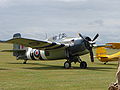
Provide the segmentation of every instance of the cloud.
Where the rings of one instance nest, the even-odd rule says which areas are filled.
[[[119,10],[120,6],[120,1],[118,0],[0,0],[0,30],[3,30],[1,34],[0,33],[0,38],[7,38],[16,32],[20,32],[24,34],[24,36],[26,35],[32,37],[41,37],[37,34],[42,32],[49,33],[54,33],[66,32],[72,36],[73,33],[77,33],[79,32],[84,34],[85,35],[89,35],[91,36],[97,33],[100,33],[102,37],[100,38],[107,41],[109,39],[112,41],[112,38],[106,38],[111,37],[113,33],[116,37],[120,31],[119,32],[120,27],[120,14]],[[115,33],[112,32],[114,31]],[[115,40],[114,38],[113,41]]]
[[[88,0],[59,0],[57,1],[66,2],[86,2]]]
[[[63,2],[67,3],[71,3],[76,2],[74,3],[79,2],[85,2],[88,0],[33,0],[35,1],[31,0],[0,0],[0,7],[3,8],[9,7],[12,6],[17,6],[30,5],[38,5],[45,4],[50,5],[48,4],[56,3],[56,4],[61,2],[65,3]]]
[[[0,7],[6,7],[8,2],[10,1],[6,0],[0,0]]]
[[[14,6],[16,6],[29,5],[30,4],[31,5],[36,3],[37,4],[38,4],[38,0],[33,0],[35,1],[31,0],[0,0],[0,7],[3,8]],[[39,0],[41,1],[43,0]]]
[[[92,25],[97,26],[98,25],[99,26],[103,26],[104,25],[104,21],[102,20],[96,20],[87,24],[90,25],[94,26]]]

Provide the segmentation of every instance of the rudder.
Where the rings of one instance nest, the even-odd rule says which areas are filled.
[[[13,50],[21,50],[26,48],[22,45],[17,44],[13,44]],[[17,33],[13,35],[13,39],[16,38],[21,38],[21,34],[19,33]],[[18,52],[13,52],[13,56],[19,56],[20,53]]]
[[[103,56],[107,55],[107,53],[105,47],[98,47],[96,50],[96,57],[99,57],[105,55]]]

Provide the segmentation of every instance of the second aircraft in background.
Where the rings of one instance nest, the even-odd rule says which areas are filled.
[[[120,43],[107,43],[105,47],[98,47],[96,50],[96,57],[99,61],[104,62],[105,65],[107,62],[115,61],[119,61],[117,60],[120,59],[120,52],[115,53],[110,55],[107,54],[107,52],[106,48],[116,49],[120,49]]]

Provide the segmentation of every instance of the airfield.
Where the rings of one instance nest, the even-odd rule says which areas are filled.
[[[20,60],[17,61],[15,57],[12,56],[12,53],[6,53],[0,52],[0,90],[107,90],[110,83],[115,81],[115,76],[117,69],[117,62],[110,62],[106,65],[96,59],[94,63],[91,63],[89,59],[89,54],[81,57],[82,59],[83,60],[87,62],[88,66],[88,68],[86,69],[80,69],[79,67],[79,63],[76,64],[72,63],[72,67],[74,68],[68,69],[64,69],[63,66],[65,60],[50,61],[28,61],[27,64],[22,64],[22,62],[24,61]],[[0,50],[5,49],[11,49],[12,47],[12,45],[8,44],[0,44]],[[119,51],[117,50],[109,50],[109,53],[113,53]]]

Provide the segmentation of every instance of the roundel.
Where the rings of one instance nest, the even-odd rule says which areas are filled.
[[[34,52],[34,56],[37,57],[41,56],[40,55],[40,50],[35,50]]]

